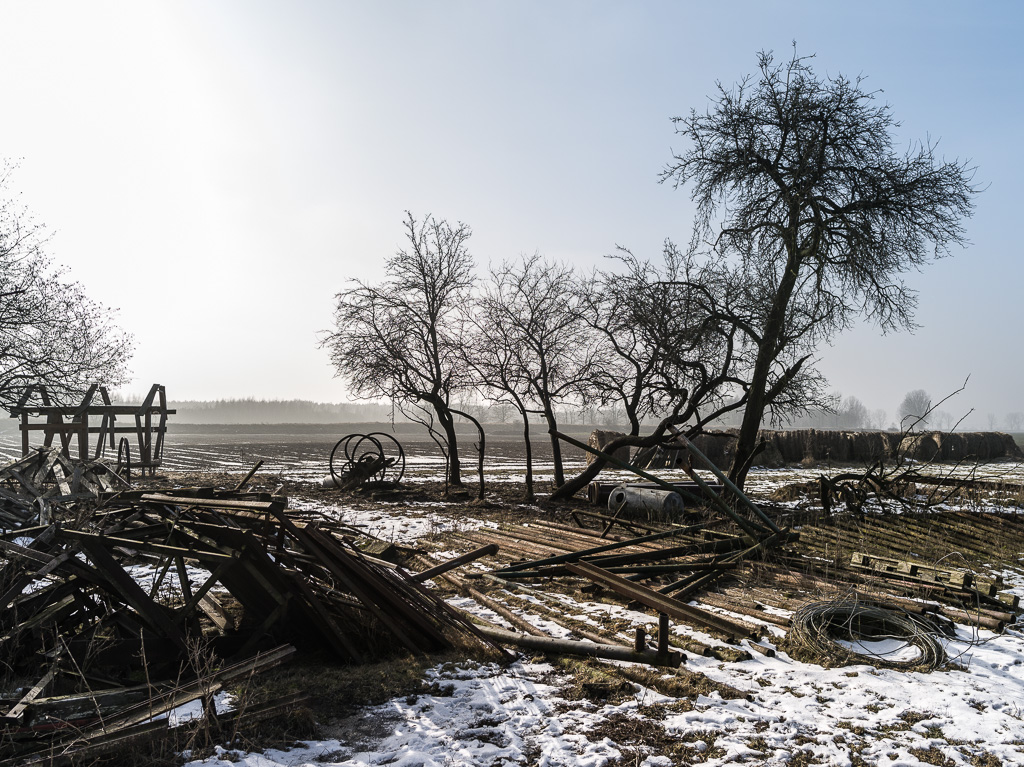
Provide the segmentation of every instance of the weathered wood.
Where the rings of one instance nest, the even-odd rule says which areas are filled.
[[[46,673],[3,717],[9,720],[19,721],[28,707],[50,684],[53,680],[58,670],[60,656],[58,655]]]
[[[477,602],[482,606],[493,611],[513,625],[532,635],[540,637],[550,637],[547,633],[534,626],[524,619],[517,615],[505,606],[487,596],[475,589],[466,587],[466,592]]]
[[[260,459],[245,476],[234,488],[234,492],[241,492],[243,489],[253,477],[264,463],[263,459]]]
[[[420,582],[432,579],[436,576],[485,556],[497,554],[499,548],[498,544],[490,544],[441,563],[427,570],[411,575],[412,579]]]
[[[738,637],[756,638],[759,633],[754,627],[727,619],[704,610],[689,605],[608,572],[591,564],[582,562],[568,565],[570,571],[612,590],[630,599],[641,603],[657,612],[664,613],[680,621],[712,629],[734,639]]]
[[[166,612],[150,598],[113,558],[103,545],[92,538],[83,537],[78,539],[93,563],[111,582],[114,587],[122,596],[155,630],[178,646],[183,652],[187,652],[185,638],[178,627],[170,618]]]
[[[599,546],[541,559],[513,564],[493,572],[500,574],[517,570],[534,569],[541,566],[566,563],[635,545],[698,532],[703,529],[703,525],[694,525],[689,527],[676,528],[622,541],[615,542]]]
[[[282,507],[282,502],[238,501],[225,499],[201,498],[168,494],[150,493],[141,496],[140,500],[177,506],[196,507],[215,509],[243,510],[265,512]]]
[[[497,641],[531,649],[558,654],[579,655],[676,668],[684,661],[682,653],[671,651],[664,654],[650,650],[637,652],[631,647],[537,636],[512,632],[486,626],[477,626],[480,633]]]

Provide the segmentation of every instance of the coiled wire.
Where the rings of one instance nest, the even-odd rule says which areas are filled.
[[[825,665],[836,666],[861,663],[892,669],[929,671],[941,667],[946,661],[946,654],[936,635],[938,628],[904,610],[880,607],[856,601],[839,600],[806,604],[793,615],[788,640],[789,645],[807,650]],[[887,639],[895,640],[918,649],[917,657],[899,660],[888,653],[853,650],[837,641],[878,641]]]

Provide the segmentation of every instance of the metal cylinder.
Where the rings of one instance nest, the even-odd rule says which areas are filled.
[[[654,489],[623,484],[614,488],[609,496],[608,507],[613,513],[621,510],[627,512],[653,512],[669,516],[680,514],[684,511],[684,505],[682,497],[677,493],[658,488]]]

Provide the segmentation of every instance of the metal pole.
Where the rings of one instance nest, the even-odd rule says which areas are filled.
[[[723,482],[723,485],[733,492],[745,506],[746,506],[771,528],[772,532],[777,533],[781,532],[780,528],[758,507],[750,501],[740,489],[703,454],[689,439],[682,435],[678,435],[676,439],[681,441],[686,448],[704,462],[712,473]]]

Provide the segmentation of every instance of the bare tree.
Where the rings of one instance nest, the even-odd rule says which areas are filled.
[[[1007,413],[1006,422],[1007,427],[1010,432],[1020,432],[1024,424],[1024,413],[1018,411]]]
[[[690,438],[702,432],[707,425],[745,406],[756,346],[749,342],[748,328],[752,328],[763,304],[758,283],[740,275],[722,258],[711,257],[698,264],[692,252],[684,255],[666,241],[661,268],[635,258],[626,250],[618,255],[627,268],[619,281],[607,275],[591,285],[595,295],[589,302],[586,316],[601,340],[594,366],[599,393],[613,402],[617,398],[627,412],[632,409],[631,434],[613,440],[606,450],[627,446],[648,449],[672,442],[678,430]],[[766,406],[780,417],[821,405],[820,380],[799,360],[773,379],[765,395]],[[606,464],[600,457],[555,492],[552,498],[566,498],[584,487]],[[639,436],[639,415],[645,413],[665,415],[650,435]]]
[[[44,249],[47,239],[44,227],[34,222],[28,212],[12,198],[7,186],[14,166],[7,164],[0,168],[0,407],[9,408],[30,383],[44,383],[53,400],[66,404],[79,399],[93,382],[117,387],[127,379],[126,364],[132,353],[132,338],[112,322],[112,311],[88,298],[80,284],[69,280],[66,271],[54,266]]]
[[[532,410],[529,405],[532,392],[517,329],[507,316],[502,296],[497,292],[497,282],[487,287],[477,303],[477,310],[473,315],[473,329],[469,341],[464,348],[466,363],[475,375],[475,384],[482,395],[503,410],[513,407],[521,416],[525,451],[525,503],[535,502],[532,447],[529,421]]]
[[[487,336],[495,346],[481,349],[482,354],[491,353],[492,359],[483,365],[492,371],[485,375],[485,383],[504,392],[524,417],[524,428],[528,430],[527,413],[532,412],[542,415],[551,432],[557,428],[556,406],[575,402],[588,383],[591,371],[591,339],[586,325],[581,321],[574,273],[569,266],[548,261],[536,254],[515,262],[507,262],[492,268],[490,282],[480,303]],[[556,487],[565,483],[561,449],[557,438],[551,435],[554,463],[554,480]]]
[[[346,380],[352,395],[366,399],[390,399],[403,413],[425,425],[446,457],[449,483],[461,486],[461,470],[452,409],[452,395],[470,382],[461,351],[466,331],[466,312],[474,282],[472,258],[465,245],[472,233],[468,225],[438,220],[429,215],[419,221],[408,211],[405,223],[408,248],[399,250],[385,265],[386,279],[377,286],[353,280],[354,286],[335,295],[334,330],[322,339],[339,376]]]
[[[901,430],[911,431],[919,427],[924,428],[928,423],[932,416],[933,407],[930,395],[924,389],[917,389],[908,392],[898,407],[897,412]]]
[[[759,75],[745,78],[732,88],[721,86],[708,111],[674,119],[676,130],[692,144],[663,170],[662,181],[691,185],[698,212],[692,247],[730,256],[764,287],[763,308],[755,326],[746,329],[757,350],[746,390],[747,399],[731,476],[741,486],[757,447],[756,440],[773,382],[798,373],[813,359],[813,350],[862,315],[878,323],[883,331],[912,327],[916,297],[899,275],[947,254],[951,245],[965,243],[961,220],[973,211],[972,169],[966,163],[938,161],[932,145],[917,145],[902,155],[893,150],[893,131],[898,127],[887,105],[879,105],[860,79],[817,77],[806,59],[794,55],[787,63],[776,63],[771,53],[759,54]]]
[[[839,413],[839,424],[840,428],[853,429],[860,429],[867,425],[868,418],[867,409],[861,401],[856,396],[850,396],[843,400]]]
[[[644,418],[665,414],[689,397],[693,374],[708,370],[709,363],[718,369],[721,360],[712,360],[720,351],[709,343],[709,325],[715,321],[703,298],[715,298],[716,285],[689,255],[683,254],[670,242],[665,242],[660,265],[638,258],[626,248],[620,248],[612,258],[618,268],[597,271],[581,285],[579,302],[583,318],[595,334],[597,346],[590,381],[601,405],[616,404],[625,415],[630,435],[638,436]]]
[[[948,431],[953,424],[953,415],[947,411],[941,410],[935,410],[931,416],[934,420],[936,427],[941,431]]]

